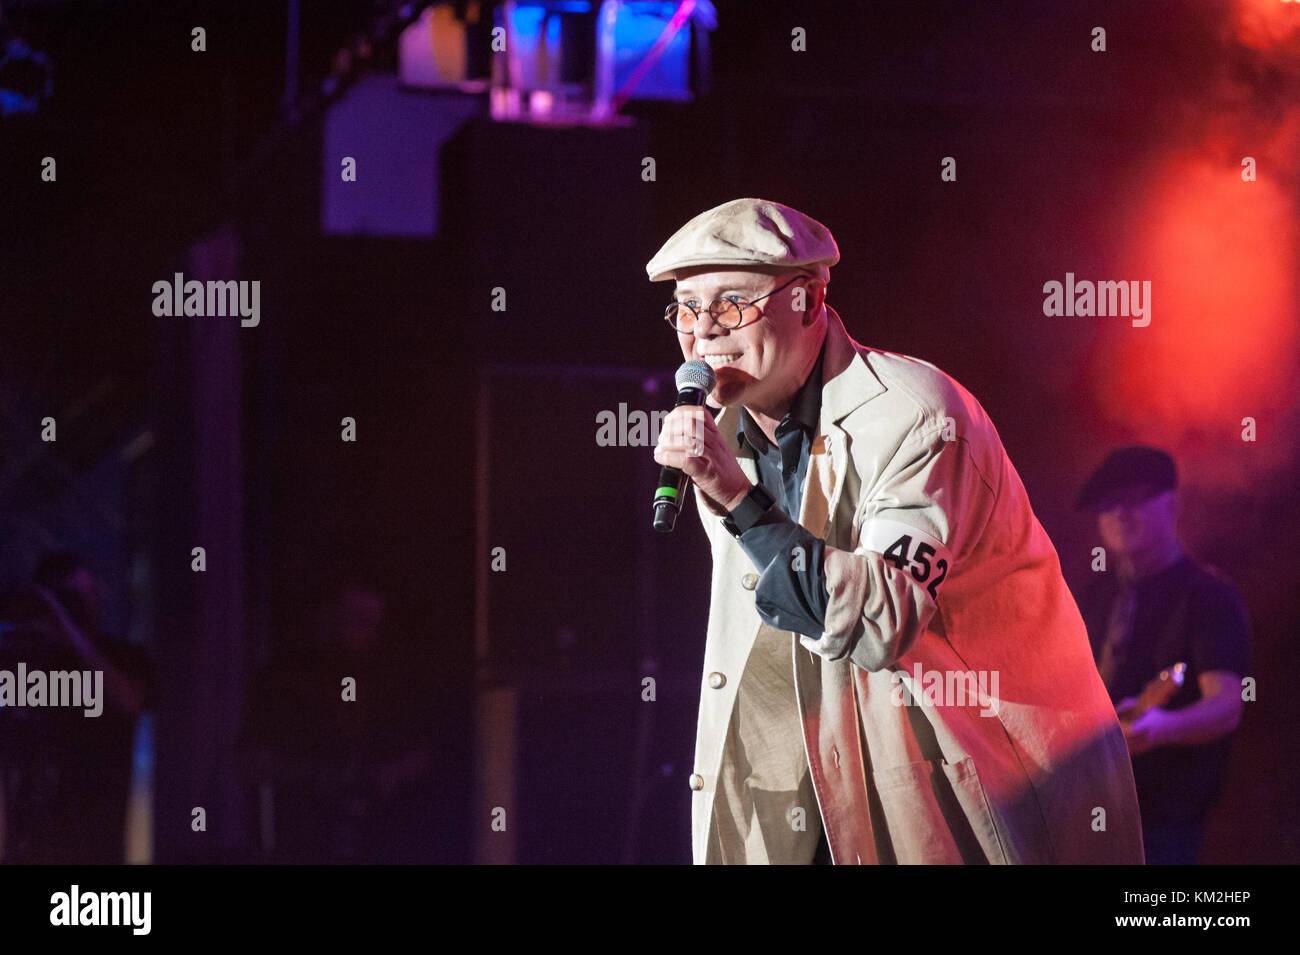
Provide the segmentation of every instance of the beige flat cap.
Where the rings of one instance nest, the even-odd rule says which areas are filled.
[[[825,280],[829,279],[829,268],[839,261],[839,252],[831,232],[819,221],[780,203],[754,198],[743,198],[730,201],[699,214],[683,226],[667,241],[645,267],[651,282],[673,279],[675,270],[704,265],[737,266],[763,265],[807,269]]]

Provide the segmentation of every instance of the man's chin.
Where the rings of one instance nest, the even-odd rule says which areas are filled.
[[[706,404],[715,409],[728,408],[734,408],[743,404],[743,395],[739,389],[715,389],[706,399]]]
[[[723,372],[715,388],[705,400],[713,408],[733,408],[744,404],[751,385],[755,384],[754,379],[747,375],[737,377],[728,370]]]

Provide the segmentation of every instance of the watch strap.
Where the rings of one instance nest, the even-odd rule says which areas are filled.
[[[761,484],[756,484],[730,513],[722,519],[723,527],[734,537],[739,537],[757,523],[773,504],[774,499]]]

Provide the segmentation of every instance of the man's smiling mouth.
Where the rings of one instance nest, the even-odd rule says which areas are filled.
[[[700,356],[713,368],[716,369],[728,364],[734,363],[741,357],[741,353],[726,353],[724,354],[712,354]]]

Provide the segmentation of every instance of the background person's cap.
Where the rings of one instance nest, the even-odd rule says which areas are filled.
[[[1093,473],[1080,491],[1075,504],[1076,509],[1096,511],[1111,496],[1117,492],[1135,488],[1148,488],[1152,496],[1172,490],[1177,487],[1177,474],[1174,460],[1168,453],[1152,447],[1139,445],[1121,448],[1111,453]]]
[[[730,201],[701,213],[682,226],[660,249],[645,267],[651,282],[673,279],[675,270],[713,264],[720,267],[773,266],[807,270],[828,282],[830,267],[839,261],[839,251],[829,230],[817,220],[780,203],[754,198],[743,198]]]

